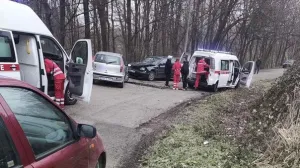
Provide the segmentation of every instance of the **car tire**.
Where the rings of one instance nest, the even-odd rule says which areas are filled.
[[[64,95],[65,99],[65,105],[75,105],[77,103],[77,99],[73,98],[72,95],[69,90],[69,86],[66,87],[65,96]]]
[[[218,82],[215,83],[217,84],[212,85],[212,90],[213,92],[217,92],[218,90]]]
[[[95,168],[105,168],[106,167],[106,163],[105,154],[102,154],[99,158],[98,160]]]
[[[148,76],[148,80],[151,81],[155,80],[155,72],[153,71],[151,71]]]
[[[119,84],[118,83],[119,88],[124,88],[124,82]]]

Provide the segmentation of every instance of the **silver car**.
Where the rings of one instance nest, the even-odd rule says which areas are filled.
[[[97,52],[94,58],[93,67],[93,76],[94,82],[99,81],[104,81],[118,83],[119,87],[123,88],[124,87],[124,83],[128,81],[128,77],[127,68],[125,65],[124,60],[121,54],[108,52]]]

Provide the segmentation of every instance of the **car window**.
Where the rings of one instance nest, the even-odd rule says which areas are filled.
[[[234,61],[234,67],[236,68],[240,68],[240,65],[238,61]]]
[[[8,132],[1,117],[0,118],[0,168],[9,168],[14,167],[20,165],[20,163],[15,147],[9,134],[8,133]]]
[[[250,73],[253,66],[253,62],[247,62],[243,67],[242,72],[246,72]]]
[[[84,41],[80,41],[76,43],[72,51],[71,56],[72,61],[77,64],[83,64],[87,65],[88,57],[88,46],[86,42]]]
[[[0,62],[14,62],[16,61],[14,49],[12,40],[11,35],[10,33],[4,31],[0,31]]]
[[[63,55],[61,50],[59,46],[51,39],[46,37],[41,37],[41,45],[44,57],[49,58],[53,60],[59,60],[63,59]]]
[[[167,58],[165,58],[161,60],[160,63],[161,65],[165,65],[167,60]]]
[[[221,70],[229,70],[229,61],[227,60],[221,60]]]
[[[50,153],[73,141],[73,135],[71,127],[69,122],[66,116],[61,111],[40,95],[29,90],[24,89],[20,88],[4,87],[0,87],[0,92],[3,97],[15,115],[23,130],[31,146],[36,157],[37,158],[44,156],[48,153]]]
[[[101,54],[97,54],[95,60],[95,62],[104,63],[114,65],[119,65],[121,64],[121,60],[120,57],[116,56]]]

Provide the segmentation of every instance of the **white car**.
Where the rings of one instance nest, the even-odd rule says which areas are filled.
[[[77,100],[71,96],[75,96],[84,101],[89,102],[91,94],[93,77],[92,70],[92,49],[91,41],[87,39],[78,40],[75,44],[70,55],[68,55],[43,22],[31,8],[25,5],[11,1],[0,1],[0,75],[24,81],[38,88],[50,97],[54,97],[54,82],[47,75],[44,63],[44,58],[48,58],[56,62],[57,64],[65,74],[67,78],[65,81],[65,104],[75,104]]]
[[[203,74],[199,83],[200,87],[207,87],[212,89],[217,92],[218,88],[236,88],[240,86],[238,85],[243,85],[247,87],[251,87],[250,86],[254,72],[255,66],[255,62],[251,61],[247,62],[242,68],[237,57],[229,53],[219,51],[203,50],[195,51],[190,60],[189,61],[189,68],[188,83],[189,87],[193,87],[196,79],[196,75],[197,65],[198,61],[203,58],[205,59],[206,63],[211,66],[205,70],[209,73],[207,80]]]
[[[124,83],[128,81],[128,76],[127,69],[125,65],[124,60],[121,54],[109,52],[102,52],[104,51],[96,53],[96,54],[93,61],[93,77],[94,81],[104,81],[118,83],[120,88],[124,88]]]

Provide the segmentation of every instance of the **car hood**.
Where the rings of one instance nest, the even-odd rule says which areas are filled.
[[[134,62],[136,63],[131,63],[129,64],[133,67],[142,67],[155,66],[155,64],[148,63],[138,62]]]

